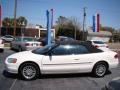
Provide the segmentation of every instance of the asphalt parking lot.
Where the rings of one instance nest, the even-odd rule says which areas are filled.
[[[10,74],[4,71],[4,61],[7,56],[13,53],[17,53],[16,52],[11,50],[8,48],[6,48],[4,52],[5,53],[0,53],[0,90],[99,90],[108,82],[112,79],[118,77],[120,77],[120,64],[118,68],[110,70],[112,71],[108,73],[105,77],[101,78],[96,78],[91,76],[91,74],[71,74],[67,75],[69,74],[61,75],[43,75],[39,78],[35,80],[31,81],[26,81],[22,80],[17,76],[19,75],[16,75]]]

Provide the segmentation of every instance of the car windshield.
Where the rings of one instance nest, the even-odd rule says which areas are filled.
[[[41,48],[38,48],[32,51],[32,53],[44,55],[42,54],[45,54],[50,50],[56,46],[58,45],[53,44],[51,45],[47,45]]]
[[[104,44],[104,42],[100,41],[92,41],[96,44]]]

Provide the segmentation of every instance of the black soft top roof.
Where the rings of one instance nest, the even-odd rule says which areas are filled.
[[[86,47],[89,51],[94,53],[99,52],[104,52],[102,50],[98,49],[88,42],[84,41],[68,41],[66,42],[62,41],[60,42],[56,42],[57,45],[82,45]]]

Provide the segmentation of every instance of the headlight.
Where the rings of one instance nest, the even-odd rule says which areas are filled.
[[[8,63],[16,63],[17,61],[17,59],[15,58],[8,58],[7,62],[8,60]]]

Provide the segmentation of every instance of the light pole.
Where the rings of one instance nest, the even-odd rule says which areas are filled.
[[[83,10],[84,14],[83,15],[83,32],[82,39],[84,42],[85,38],[85,33],[84,35],[85,30],[85,26],[86,14],[86,7],[84,7]]]
[[[16,17],[17,5],[17,0],[15,0],[14,13],[14,36],[16,36]]]
[[[21,27],[21,34],[22,40],[20,41],[23,41],[24,35],[24,28],[25,24],[26,23],[22,22]]]
[[[2,21],[1,23],[2,11],[1,7],[2,9],[1,4],[1,0],[0,1],[0,37],[1,35],[1,25]]]
[[[22,22],[22,28],[21,33],[23,37],[24,35],[24,34],[25,22]]]
[[[74,34],[75,37],[75,41],[76,39],[76,25],[74,26],[75,28],[75,36]]]

